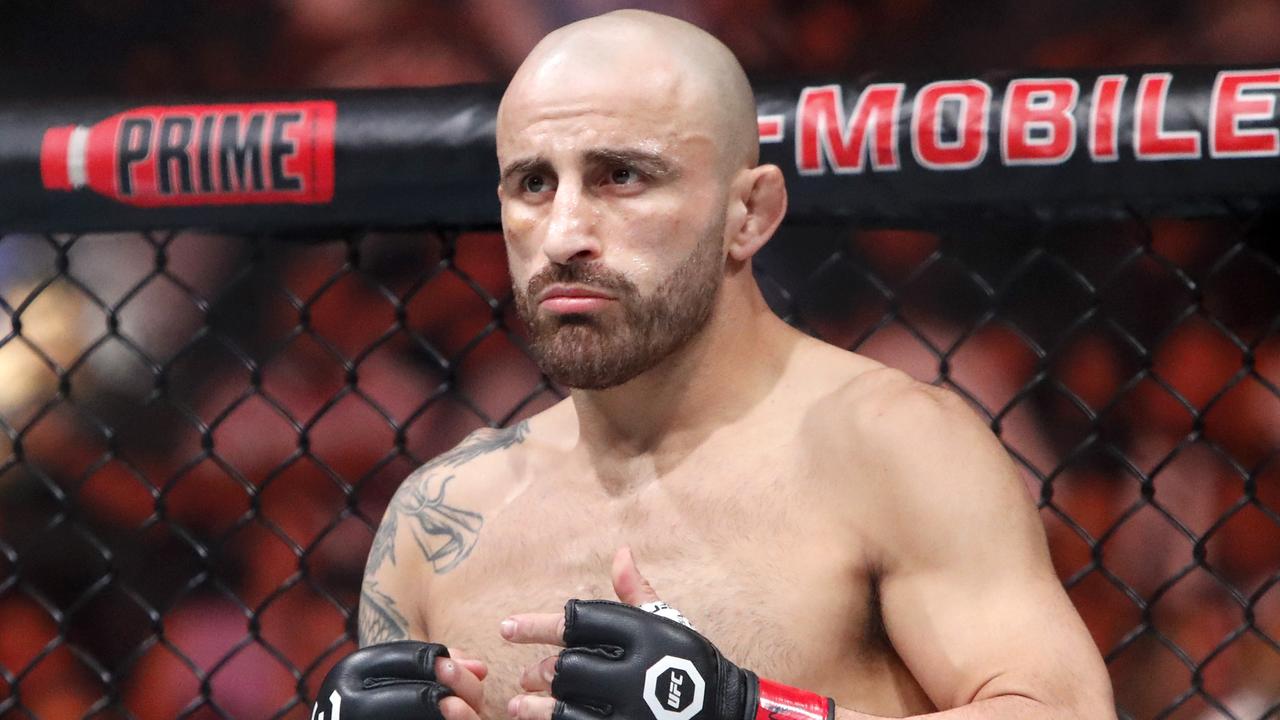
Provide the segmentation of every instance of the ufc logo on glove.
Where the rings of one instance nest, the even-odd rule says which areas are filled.
[[[644,700],[657,720],[688,720],[702,710],[705,691],[705,682],[692,663],[687,660],[667,655],[650,667],[645,676]]]

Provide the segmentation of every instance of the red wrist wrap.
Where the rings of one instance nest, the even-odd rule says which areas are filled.
[[[763,678],[759,678],[759,697],[754,720],[834,720],[835,712],[834,700],[809,691],[788,686]]]

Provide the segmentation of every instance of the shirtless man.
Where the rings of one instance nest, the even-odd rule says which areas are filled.
[[[502,218],[516,300],[546,375],[572,389],[570,398],[509,430],[481,430],[409,477],[394,497],[372,546],[358,614],[362,649],[340,662],[324,684],[313,719],[409,718],[554,720],[748,720],[769,717],[857,719],[924,715],[941,719],[1115,718],[1108,676],[1090,637],[1051,569],[1042,524],[1011,462],[989,430],[955,395],[797,332],[770,312],[753,277],[751,258],[772,236],[786,209],[781,169],[759,164],[756,110],[747,79],[730,51],[708,34],[676,19],[626,10],[572,24],[547,36],[520,67],[501,102],[497,130]],[[659,597],[695,624],[698,634],[666,617],[632,607]],[[625,604],[570,601],[616,598]]]

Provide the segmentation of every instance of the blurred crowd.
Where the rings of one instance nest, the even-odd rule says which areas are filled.
[[[678,16],[709,29],[731,46],[754,78],[985,70],[1004,67],[1066,67],[1185,63],[1266,63],[1280,55],[1280,5],[1270,0],[1049,0],[1033,3],[1005,0],[959,3],[942,0],[717,0],[558,0],[542,2],[515,0],[247,0],[172,3],[165,0],[58,0],[36,3],[19,0],[5,4],[5,22],[0,25],[0,97],[23,98],[83,94],[116,96],[248,91],[308,87],[418,85],[505,80],[540,36],[563,23],[618,7],[643,7]]]
[[[347,633],[372,529],[401,477],[478,426],[522,419],[559,399],[523,353],[497,234],[377,233],[308,244],[184,232],[80,238],[0,235],[0,714],[13,699],[41,718],[76,718],[105,707],[107,717],[307,717],[309,697],[333,661],[353,648]],[[825,338],[960,391],[993,423],[1039,499],[1057,568],[1109,663],[1121,706],[1134,718],[1152,718],[1178,702],[1177,718],[1260,717],[1280,698],[1280,246],[1275,214],[1226,221],[1161,220],[1081,226],[1009,226],[936,232],[788,227],[760,260],[780,311]],[[0,93],[6,100],[83,94],[141,96],[315,87],[417,85],[503,80],[547,29],[623,3],[409,0],[174,3],[157,0],[14,3],[0,27]],[[756,79],[1041,67],[1267,62],[1280,57],[1280,5],[1270,0],[1211,0],[942,3],[938,0],[670,2],[627,2],[684,17],[724,38]],[[870,271],[895,293],[891,301],[864,278]],[[1047,253],[1010,275],[1037,248]]]

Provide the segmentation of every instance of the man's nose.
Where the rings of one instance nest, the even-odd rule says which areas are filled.
[[[550,262],[562,265],[577,261],[591,260],[599,257],[601,250],[597,233],[598,210],[584,193],[580,183],[562,181],[553,199],[542,250]]]

